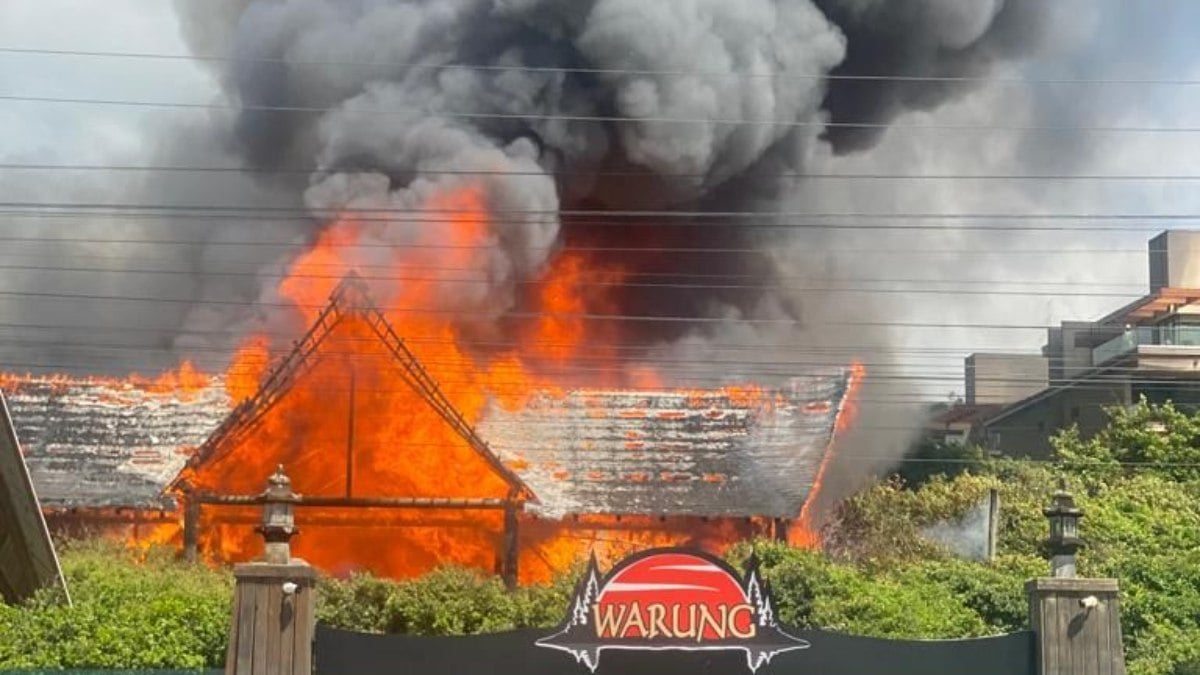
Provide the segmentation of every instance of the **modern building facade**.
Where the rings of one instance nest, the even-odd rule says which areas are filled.
[[[1108,422],[1107,407],[1133,405],[1143,398],[1153,403],[1171,402],[1183,409],[1200,409],[1200,231],[1165,231],[1149,242],[1149,294],[1093,322],[1070,321],[1049,329],[1042,355],[971,355],[965,365],[967,405],[1004,404],[998,411],[975,423],[968,437],[998,453],[1011,456],[1048,457],[1053,453],[1049,438],[1057,432],[1075,425],[1086,438],[1103,428]]]

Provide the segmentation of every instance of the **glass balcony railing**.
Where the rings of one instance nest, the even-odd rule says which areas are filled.
[[[1094,348],[1092,354],[1092,364],[1097,367],[1117,357],[1135,350],[1140,345],[1183,346],[1200,346],[1200,325],[1178,325],[1174,326],[1144,326],[1134,328]]]

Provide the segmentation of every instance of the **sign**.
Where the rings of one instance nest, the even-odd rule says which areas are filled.
[[[661,549],[642,552],[620,562],[605,574],[592,559],[565,610],[565,619],[554,629],[529,629],[465,636],[377,635],[317,626],[314,653],[316,675],[360,675],[378,673],[468,673],[476,675],[796,675],[1036,675],[1033,633],[1026,631],[1000,636],[955,640],[897,640],[865,637],[811,629],[799,630],[780,625],[772,597],[752,558],[744,575],[710,554],[688,549]]]
[[[655,549],[627,558],[602,577],[594,556],[571,601],[569,615],[556,632],[537,641],[537,646],[567,652],[594,673],[605,650],[659,651],[744,651],[747,668],[753,673],[779,653],[809,648],[810,643],[786,632],[778,625],[768,588],[760,578],[753,558],[744,577],[723,561],[703,552],[678,549]]]

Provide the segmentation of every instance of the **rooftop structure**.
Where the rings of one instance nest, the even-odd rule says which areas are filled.
[[[162,390],[119,381],[57,376],[6,378],[3,383],[18,437],[44,508],[103,507],[172,508],[172,502],[163,492],[193,451],[231,411],[222,381],[212,378],[204,388],[186,393]]]
[[[1049,329],[1043,353],[1048,368],[1046,385],[1039,377],[1013,372],[1011,383],[1041,385],[1020,400],[1004,401],[1006,407],[975,424],[970,437],[1005,455],[1048,456],[1053,452],[1048,439],[1057,431],[1076,425],[1085,438],[1107,425],[1106,407],[1134,405],[1143,398],[1154,403],[1171,402],[1186,409],[1200,406],[1200,231],[1166,231],[1149,241],[1149,294],[1093,322],[1071,321]],[[968,389],[972,389],[968,368]]]
[[[795,517],[809,496],[832,439],[850,374],[844,369],[833,369],[794,379],[782,389],[751,392],[715,390],[689,392],[600,390],[571,392],[564,397],[541,396],[519,411],[507,412],[495,407],[485,418],[479,430],[518,471],[544,502],[539,510],[555,516],[565,513]]]
[[[783,388],[758,390],[722,389],[687,391],[584,390],[535,396],[519,411],[490,405],[475,428],[460,417],[438,392],[432,396],[474,450],[512,485],[529,492],[531,506],[541,514],[630,514],[794,517],[807,499],[833,438],[850,377],[849,369],[828,368],[795,377]],[[368,317],[381,344],[414,379],[420,365],[370,303],[360,284],[344,284],[290,357],[277,365],[256,396],[234,407],[219,377],[184,393],[116,381],[63,377],[6,378],[14,420],[20,433],[34,483],[48,508],[124,507],[170,510],[176,506],[169,486],[178,481],[186,464],[195,468],[239,452],[239,446],[266,412],[281,402],[319,354],[323,338],[343,316]],[[258,462],[269,469],[278,461]]]

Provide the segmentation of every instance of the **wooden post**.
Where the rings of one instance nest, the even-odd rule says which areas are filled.
[[[185,560],[190,563],[195,563],[198,559],[198,533],[201,503],[194,495],[188,494],[184,499],[183,542]]]
[[[1117,581],[1112,579],[1040,578],[1028,582],[1026,586],[1030,607],[1031,628],[1036,634],[1036,656],[1039,675],[1122,675],[1126,674],[1120,623]]]
[[[1032,580],[1025,585],[1029,600],[1031,629],[1036,633],[1036,656],[1039,675],[1122,675],[1126,674],[1119,612],[1118,585],[1115,579],[1091,579],[1075,578],[1076,552],[1086,545],[1079,535],[1078,523],[1084,514],[1076,505],[1064,482],[1060,482],[1051,506],[1043,511],[1049,523],[1049,537],[1046,542],[1051,554],[1051,577]]]
[[[989,561],[994,560],[998,549],[1000,514],[1000,502],[999,491],[994,488],[989,491],[988,508],[988,526],[985,559]]]
[[[519,538],[518,526],[519,522],[518,515],[519,503],[510,499],[505,505],[504,514],[504,526],[501,574],[506,586],[511,589],[516,588],[518,580]]]
[[[225,670],[226,675],[311,675],[315,616],[314,610],[316,571],[302,560],[293,559],[289,564],[248,563],[235,566],[236,591],[231,631]]]
[[[787,542],[788,536],[788,531],[787,520],[784,518],[773,518],[773,538],[779,542]]]
[[[225,669],[226,675],[311,675],[315,617],[314,611],[316,571],[304,561],[290,557],[290,538],[296,534],[292,506],[298,498],[290,489],[290,483],[280,467],[270,479],[261,500],[264,505],[263,523],[259,530],[266,540],[266,561],[236,565],[234,571],[236,586],[231,629]]]

